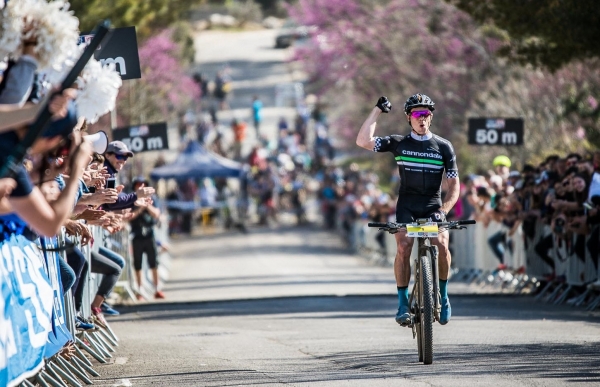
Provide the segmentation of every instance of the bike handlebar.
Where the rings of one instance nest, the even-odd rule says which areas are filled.
[[[368,222],[368,227],[387,227],[388,225],[388,223],[374,222],[370,222],[369,224]]]
[[[386,223],[380,222],[370,222],[367,227],[373,227],[393,229],[405,228],[408,225],[415,224],[417,223],[398,223],[390,222]],[[433,222],[438,224],[439,227],[453,227],[463,225],[476,224],[476,220],[457,220],[459,221],[439,222]]]

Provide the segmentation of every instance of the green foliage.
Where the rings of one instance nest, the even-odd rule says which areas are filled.
[[[191,7],[204,1],[201,0],[70,0],[71,8],[80,21],[80,30],[85,32],[91,31],[99,20],[109,18],[115,27],[135,26],[139,39],[144,40],[156,30],[168,26],[175,21],[180,20]]]
[[[262,13],[261,6],[253,0],[241,0],[239,1],[227,1],[226,4],[229,12],[237,21],[239,27],[243,26],[249,22],[259,22],[262,18]]]
[[[576,67],[577,77],[568,84],[566,92],[563,94],[562,103],[564,107],[563,117],[571,123],[575,130],[583,128],[585,132],[585,137],[590,144],[600,150],[600,104],[598,100],[600,97],[600,77],[595,70],[600,64],[598,61],[594,61],[586,66],[581,65]]]
[[[444,0],[471,15],[478,23],[488,25],[488,28],[497,28],[499,33],[505,35],[504,44],[498,53],[522,64],[532,64],[536,66],[542,66],[555,71],[571,61],[600,57],[600,14],[597,0],[553,1],[459,0]]]
[[[172,31],[171,37],[180,47],[180,59],[184,65],[190,65],[194,63],[195,55],[195,50],[194,46],[193,33],[190,23],[183,21],[176,22],[170,27]]]

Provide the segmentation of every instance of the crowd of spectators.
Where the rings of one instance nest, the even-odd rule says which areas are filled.
[[[562,243],[577,235],[587,236],[600,221],[600,151],[583,155],[574,152],[565,156],[551,155],[538,165],[526,164],[519,170],[511,169],[512,164],[509,158],[502,155],[495,158],[489,170],[476,174],[466,175],[461,178],[461,193],[459,201],[448,215],[448,220],[460,220],[473,219],[487,227],[493,222],[500,224],[499,231],[491,235],[487,241],[491,250],[498,260],[498,269],[506,269],[508,264],[504,262],[506,248],[512,253],[513,246],[512,239],[520,226],[524,236],[533,237],[536,227],[547,225],[549,231],[536,244],[535,251],[551,268],[555,267],[551,251],[554,245]],[[340,227],[348,238],[352,237],[352,225],[358,220],[377,222],[394,221],[397,196],[383,192],[380,188],[378,175],[360,169],[354,162],[347,167],[328,168],[324,170],[320,195],[325,227],[332,229]],[[398,175],[392,172],[393,180],[388,192],[396,192]],[[598,246],[589,246],[593,256],[598,256]],[[576,252],[583,257],[583,244],[577,244]],[[377,235],[378,241],[384,249],[383,235]],[[512,267],[518,271],[524,271],[525,267]],[[553,273],[549,272],[547,277],[552,277]]]
[[[110,235],[127,228],[130,221],[137,221],[148,211],[155,217],[158,211],[152,206],[154,190],[144,181],[129,192],[124,185],[120,185],[118,174],[133,154],[124,143],[118,141],[108,142],[106,136],[92,136],[88,134],[88,125],[107,112],[114,101],[120,82],[119,74],[112,68],[103,68],[93,59],[81,75],[87,81],[79,81],[64,91],[57,89],[57,84],[51,82],[53,71],[67,62],[47,64],[48,44],[57,58],[63,54],[60,49],[48,43],[53,37],[45,36],[43,48],[40,34],[50,32],[37,30],[42,22],[34,18],[22,25],[23,31],[13,31],[21,41],[16,52],[4,52],[7,58],[1,58],[3,70],[0,74],[0,122],[9,122],[16,115],[44,102],[49,95],[48,110],[52,116],[51,121],[30,146],[24,159],[12,160],[16,150],[29,136],[34,114],[14,126],[5,125],[0,132],[0,166],[4,174],[0,180],[0,244],[16,236],[24,236],[36,247],[43,246],[40,237],[65,236],[66,259],[58,257],[62,289],[65,294],[72,289],[73,302],[77,311],[75,324],[78,330],[95,330],[97,325],[106,326],[105,315],[119,314],[106,302],[126,264],[125,257],[104,246],[94,251],[88,261],[80,249],[93,242],[90,226],[97,226]],[[82,300],[88,269],[101,276],[90,311],[83,311]],[[109,100],[108,106],[99,106],[91,117],[80,114],[83,103],[77,96],[86,93],[95,95],[98,101]],[[71,36],[66,34],[62,43],[77,53],[78,33],[75,22]],[[117,84],[104,84],[92,90],[90,79],[95,77],[100,83],[118,79]],[[61,18],[75,19],[72,13],[54,7],[52,12],[61,12]],[[10,7],[8,15],[19,10],[16,2],[10,1],[5,7]],[[154,296],[161,299],[165,296],[157,288]],[[93,65],[97,65],[95,73],[90,72]]]
[[[329,125],[323,107],[317,103],[314,107],[307,106],[306,101],[297,101],[295,118],[280,116],[276,124],[276,133],[273,137],[272,127],[267,128],[263,121],[263,104],[258,94],[248,101],[248,118],[237,112],[230,121],[217,119],[217,111],[228,109],[228,104],[222,104],[220,99],[228,97],[216,93],[218,81],[210,82],[198,72],[195,78],[207,95],[196,111],[191,110],[180,118],[180,132],[182,143],[197,141],[215,154],[237,161],[246,166],[246,172],[240,186],[237,214],[244,219],[224,219],[226,225],[240,226],[254,216],[259,225],[277,222],[278,213],[289,212],[295,216],[298,223],[306,222],[305,205],[307,196],[318,191],[318,182],[313,178],[323,176],[323,169],[332,163],[335,153],[329,133]],[[201,207],[221,207],[233,193],[225,180],[220,178],[207,179],[203,178],[178,182],[177,188],[169,194],[168,200],[201,203]],[[192,233],[193,211],[189,210],[171,209],[172,220],[171,232]],[[207,185],[215,187],[210,205],[201,197]],[[231,207],[222,212],[227,218],[231,213]],[[249,123],[254,128],[253,133],[248,133]]]
[[[469,176],[462,183],[461,198],[452,215],[459,219],[475,219],[487,226],[491,222],[501,223],[503,227],[488,239],[488,243],[499,261],[499,269],[507,268],[503,259],[505,249],[512,250],[511,238],[519,226],[530,240],[539,224],[548,225],[550,231],[535,245],[535,251],[551,267],[555,267],[550,252],[555,244],[565,243],[574,236],[589,234],[594,226],[600,223],[600,151],[584,155],[572,153],[565,156],[551,155],[538,165],[526,164],[519,170],[510,170],[511,162],[506,156],[498,156],[494,161],[494,169],[482,174]],[[584,246],[580,246],[576,249],[577,255],[584,256]],[[594,256],[599,255],[596,246]]]

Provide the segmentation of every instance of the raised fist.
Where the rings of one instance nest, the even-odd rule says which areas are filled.
[[[383,113],[387,113],[391,111],[392,107],[392,106],[389,100],[385,96],[381,96],[383,97],[380,97],[376,105]]]

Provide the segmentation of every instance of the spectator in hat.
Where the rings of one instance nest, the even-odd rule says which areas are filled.
[[[503,155],[499,155],[493,159],[493,163],[494,171],[504,179],[507,179],[509,174],[511,165],[512,165],[511,161],[507,156]]]
[[[108,145],[105,155],[105,161],[104,165],[107,169],[108,174],[110,175],[109,179],[114,179],[126,164],[128,159],[135,155],[127,148],[126,144],[120,141],[111,141]],[[154,188],[144,186],[132,193],[126,194],[121,191],[119,197],[115,203],[105,205],[105,209],[112,210],[117,210],[129,208],[133,208],[135,201],[141,198],[147,198],[154,194]],[[120,190],[122,190],[122,185]]]

